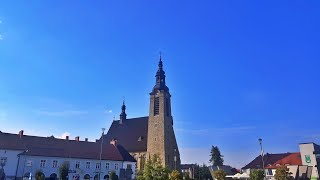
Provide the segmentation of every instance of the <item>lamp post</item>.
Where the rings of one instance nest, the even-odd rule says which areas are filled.
[[[101,164],[102,157],[102,151],[103,143],[103,139],[105,128],[102,128],[101,144],[100,151],[100,162],[99,173],[98,178],[99,176],[99,180],[101,180],[101,176],[100,178],[101,175],[102,162]]]
[[[262,144],[262,140],[260,137],[258,140],[260,145],[261,153],[262,162],[263,174],[265,174],[265,171],[264,166],[265,168],[264,163],[264,154]]]

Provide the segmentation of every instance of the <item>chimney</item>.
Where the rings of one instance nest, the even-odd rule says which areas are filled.
[[[66,136],[66,140],[69,140],[69,136]]]
[[[85,142],[88,142],[88,138],[85,138]]]
[[[21,139],[22,138],[24,133],[24,130],[20,130],[22,131],[19,131],[19,135]]]
[[[116,139],[112,139],[110,142],[110,144],[114,145],[115,147],[117,144],[117,140]]]
[[[75,141],[79,142],[80,138],[81,137],[77,136],[75,137]]]

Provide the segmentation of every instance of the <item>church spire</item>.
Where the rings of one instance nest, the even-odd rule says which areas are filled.
[[[126,116],[127,116],[125,111],[126,109],[125,101],[123,99],[123,103],[121,108],[122,110],[120,116],[120,124],[121,124],[126,120]]]
[[[163,70],[163,66],[162,57],[160,53],[160,59],[158,64],[158,68],[155,78],[156,76],[156,83],[151,93],[153,94],[157,92],[156,91],[160,90],[169,91],[169,89],[166,85],[165,80],[166,76],[165,75],[165,71]]]

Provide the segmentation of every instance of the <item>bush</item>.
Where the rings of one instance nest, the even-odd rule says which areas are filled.
[[[263,180],[265,176],[264,175],[264,171],[259,169],[260,170],[252,170],[250,174],[250,180]]]
[[[228,175],[222,170],[217,170],[213,172],[213,175],[216,180],[225,180],[226,179],[226,175]]]

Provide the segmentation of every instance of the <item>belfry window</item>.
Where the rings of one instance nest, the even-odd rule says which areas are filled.
[[[159,97],[155,97],[154,104],[154,115],[159,115]]]

